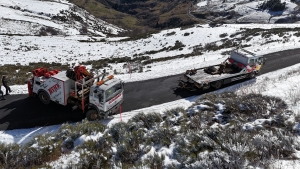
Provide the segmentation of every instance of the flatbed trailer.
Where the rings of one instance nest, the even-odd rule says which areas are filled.
[[[220,64],[207,67],[198,68],[198,69],[187,70],[184,76],[184,80],[179,80],[179,84],[178,87],[187,89],[191,91],[203,90],[212,87],[218,90],[223,84],[227,84],[238,80],[245,79],[250,79],[255,77],[259,73],[261,68],[264,63],[264,58],[251,52],[241,49],[238,51],[236,50],[231,53],[230,57]]]

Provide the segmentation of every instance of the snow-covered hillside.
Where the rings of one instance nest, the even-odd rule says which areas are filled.
[[[95,35],[106,36],[106,34],[117,34],[124,30],[122,29],[98,19],[91,15],[86,11],[72,4],[65,0],[53,0],[49,1],[31,0],[2,0],[0,3],[0,34],[8,34],[12,35],[16,34],[21,35],[67,35],[90,34]]]
[[[298,64],[293,66],[280,70],[262,75],[252,80],[213,92],[216,93],[233,92],[240,96],[244,96],[248,94],[263,94],[264,96],[277,97],[285,100],[288,105],[288,111],[281,115],[285,118],[284,124],[290,123],[292,130],[296,133],[300,133],[300,120],[295,118],[300,116],[299,101],[300,96],[299,87],[299,82],[300,76],[299,72],[300,68],[300,64]],[[185,114],[190,114],[191,112],[204,110],[208,106],[202,104],[206,103],[196,101],[203,96],[194,96],[191,97],[142,109],[115,115],[109,119],[99,121],[103,124],[110,127],[120,122],[127,122],[139,113],[150,114],[154,112],[159,113],[163,115],[170,110],[175,109],[179,107],[183,109]],[[21,145],[25,145],[31,142],[36,135],[45,134],[51,134],[53,135],[59,131],[62,125],[56,125],[52,126],[49,126],[26,129],[4,131],[0,133],[0,143],[8,144],[11,143],[17,143]],[[96,141],[102,138],[104,134],[100,132],[89,135],[83,135],[74,140],[74,147],[71,152],[61,156],[58,160],[50,163],[51,166],[55,166],[57,168],[68,168],[68,166],[75,166],[82,162],[80,156],[84,154],[83,152],[77,151],[77,148],[90,141]],[[176,147],[179,147],[172,140],[172,144],[169,146],[153,145],[152,149],[146,154],[142,158],[146,159],[150,156],[155,154],[164,155],[165,157],[162,163],[166,166],[172,164],[180,164],[173,155],[176,151]],[[267,118],[257,118],[253,116],[252,119],[242,125],[245,131],[250,131],[263,130],[264,127],[276,120],[272,116],[263,115]],[[285,168],[288,169],[298,168],[300,165],[299,160],[285,160],[281,158],[281,160],[274,159],[270,163],[266,162],[275,169]],[[215,116],[216,118],[222,116],[222,112],[226,109],[227,105],[221,102],[216,105]],[[214,123],[211,127],[222,130],[232,125],[229,124]],[[294,158],[300,158],[300,151],[298,150],[293,153]],[[236,147],[236,151],[242,150],[242,147]],[[289,140],[299,139],[299,136],[294,138],[289,138]],[[294,142],[295,147],[299,146],[298,142]],[[174,117],[171,122],[181,117]],[[266,111],[266,114],[270,113],[271,109]],[[170,129],[177,129],[177,126],[176,126]],[[201,122],[203,126],[207,123]],[[274,135],[272,139],[277,139]],[[116,151],[116,147],[111,148]],[[278,139],[276,143],[280,143]],[[37,147],[36,143],[33,147]],[[196,166],[201,164],[193,164]],[[289,76],[283,76],[284,74]]]
[[[244,24],[234,25],[228,24],[213,28],[207,25],[197,25],[193,27],[185,29],[180,28],[161,31],[160,33],[154,34],[148,38],[131,41],[118,41],[118,38],[106,38],[106,42],[98,42],[102,38],[83,36],[71,36],[67,37],[53,36],[38,37],[34,36],[14,36],[0,35],[1,42],[0,51],[0,64],[17,64],[24,65],[33,62],[53,62],[69,64],[74,63],[78,63],[91,60],[96,60],[108,58],[147,56],[153,59],[191,54],[198,48],[204,47],[202,55],[196,55],[191,57],[174,59],[166,61],[157,62],[144,66],[143,73],[132,73],[132,75],[127,74],[128,68],[123,68],[124,63],[111,63],[108,69],[111,73],[118,72],[117,77],[123,79],[127,82],[143,80],[177,74],[186,70],[209,65],[219,63],[229,56],[221,53],[232,50],[234,46],[222,47],[221,46],[228,42],[238,42],[240,46],[247,45],[246,49],[250,50],[258,54],[263,54],[290,49],[297,48],[300,43],[300,37],[295,35],[297,35],[299,24]],[[244,39],[246,40],[240,40],[244,34],[249,30],[259,30],[260,32],[251,34]],[[171,50],[167,49],[175,46],[176,42],[180,42],[184,45],[181,49]],[[219,50],[214,51],[207,48],[212,45],[220,46]],[[269,34],[267,38],[262,37],[263,32]],[[280,32],[284,32],[281,34],[271,32],[276,29]],[[86,40],[91,42],[83,42],[78,40]],[[90,64],[89,68],[93,67]]]
[[[267,2],[267,0],[225,0],[226,1],[220,0],[200,0],[195,7],[195,11],[206,12],[204,11],[215,12],[228,13],[233,12],[235,13],[233,19],[229,18],[224,18],[226,21],[231,20],[232,23],[275,23],[281,20],[286,19],[293,23],[298,21],[300,17],[299,12],[299,8],[297,4],[292,2],[289,0],[281,0],[281,3],[286,3],[284,10],[280,11],[261,10],[258,7],[265,2]],[[291,19],[292,15],[294,17],[293,20]]]
[[[251,152],[244,163],[236,164],[255,168],[256,164],[250,164],[248,160],[252,157],[263,157],[264,149],[276,152],[266,161],[266,166],[274,168],[299,168],[300,148],[298,132],[300,132],[300,94],[299,90],[300,74],[300,64],[288,68],[265,74],[246,82],[215,91],[214,93],[232,92],[238,96],[247,96],[247,94],[260,94],[278,101],[275,96],[285,101],[287,107],[280,111],[274,104],[267,104],[264,114],[259,114],[247,119],[232,116],[236,121],[222,123],[217,119],[223,117],[226,106],[225,101],[220,100],[216,103],[197,100],[203,96],[196,96],[112,116],[108,119],[99,121],[108,128],[100,133],[98,126],[90,130],[85,128],[85,122],[78,124],[83,126],[78,130],[87,130],[89,134],[77,132],[63,125],[48,126],[17,130],[0,131],[0,142],[4,150],[14,143],[23,146],[30,145],[26,152],[10,149],[11,151],[31,154],[25,158],[38,158],[41,149],[51,153],[54,148],[57,154],[48,165],[54,168],[67,168],[82,163],[89,163],[90,159],[85,157],[97,158],[110,161],[113,168],[122,168],[122,163],[116,162],[117,158],[130,156],[125,147],[130,139],[117,140],[111,145],[103,144],[111,141],[104,136],[112,136],[111,130],[114,125],[120,125],[121,134],[127,133],[127,137],[138,138],[137,149],[143,149],[143,152],[137,152],[139,158],[146,161],[150,159],[155,162],[154,155],[158,155],[160,164],[165,166],[173,164],[194,168],[208,164],[214,159],[216,164],[228,164],[228,169],[234,164],[230,161],[237,162],[246,156],[239,151]],[[263,54],[290,49],[300,48],[299,24],[242,24],[238,25],[224,24],[213,28],[208,25],[196,25],[189,28],[164,30],[145,39],[122,41],[123,37],[117,38],[105,38],[106,33],[117,33],[123,30],[112,25],[108,25],[92,16],[87,16],[87,13],[64,0],[41,1],[33,0],[0,0],[0,65],[11,64],[25,65],[31,62],[53,62],[70,64],[106,58],[148,56],[152,59],[189,55],[201,48],[201,53],[186,58],[179,57],[165,61],[151,63],[144,67],[143,72],[128,74],[127,68],[123,68],[123,63],[111,63],[109,69],[110,73],[117,72],[116,76],[127,82],[144,80],[176,74],[180,73],[188,69],[211,65],[219,63],[227,58],[226,53],[237,46],[232,45],[226,46],[235,42],[258,54]],[[217,141],[203,137],[203,128],[208,130],[215,129],[221,132],[235,126],[240,125],[243,132],[236,136],[245,136],[246,131],[256,131],[256,135],[247,140],[256,144],[257,155],[245,144],[236,144],[230,140],[219,145]],[[179,107],[181,112],[164,121],[160,118],[157,123],[148,129],[141,127],[141,122],[131,123],[130,130],[137,129],[139,135],[134,135],[121,127],[139,113],[150,114],[154,112],[161,114]],[[203,112],[209,120],[205,121],[195,120],[199,125],[196,134],[192,132],[175,135],[181,137],[171,140],[167,143],[162,143],[160,138],[156,140],[151,140],[158,130],[168,127],[166,133],[170,132],[179,133],[186,128],[182,127],[192,124],[191,119],[177,120],[198,112],[207,110],[211,113]],[[251,10],[258,2],[254,1],[248,4],[247,8],[241,4],[237,4],[235,9],[239,9],[240,14],[245,13],[244,18],[239,18],[248,20],[252,19],[262,12],[261,16],[269,19],[269,15],[263,11]],[[90,36],[80,35],[84,25],[73,18],[71,13],[81,17],[88,26]],[[68,141],[67,136],[74,134],[73,147],[69,148],[69,152],[63,151],[62,142]],[[12,85],[13,94],[27,93],[27,85]],[[102,154],[92,153],[85,151],[96,142],[100,143],[95,147],[101,150],[110,149]],[[181,161],[184,156],[178,153],[179,147],[193,145],[185,150],[188,158]],[[66,36],[31,36],[42,34],[44,30],[49,35],[53,32]],[[284,13],[293,10],[294,4],[287,2],[287,8]],[[194,136],[201,136],[200,140],[191,140],[184,135]],[[277,150],[265,149],[271,143],[276,146]],[[242,154],[241,158],[231,158],[233,153]],[[7,154],[6,159],[15,159],[14,155]],[[243,106],[237,105],[239,112],[245,110]],[[57,141],[53,135],[59,132],[60,137]],[[43,133],[44,136],[32,140],[35,136]],[[171,49],[177,44],[181,44],[179,48]],[[211,144],[218,150],[211,151]],[[145,136],[151,142],[143,142]],[[223,151],[229,145],[230,152]],[[194,156],[188,156],[192,151],[196,152]],[[105,28],[96,26],[104,23]],[[275,116],[272,112],[283,113]],[[206,149],[197,150],[201,145]],[[287,143],[294,142],[290,148]],[[295,135],[284,135],[288,132]],[[95,166],[101,165],[99,160]],[[145,168],[149,168],[149,160]],[[285,152],[279,152],[280,147]],[[288,157],[278,156],[283,155],[288,154]],[[23,158],[16,159],[24,162]],[[64,17],[68,21],[61,21]],[[184,122],[182,126],[176,124]],[[88,125],[94,125],[99,123],[91,123]],[[273,132],[268,132],[271,127]],[[215,51],[208,47],[214,47]],[[220,145],[226,145],[220,149]],[[96,149],[88,149],[92,152]],[[280,119],[282,124],[278,125]],[[92,68],[93,64],[87,67]],[[142,134],[143,139],[139,139]],[[218,158],[223,157],[223,161]]]

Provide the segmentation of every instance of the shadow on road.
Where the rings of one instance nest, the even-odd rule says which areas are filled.
[[[1,102],[0,115],[0,130],[6,130],[24,128],[30,128],[38,126],[44,126],[49,125],[60,124],[66,122],[76,122],[81,120],[85,117],[83,113],[79,111],[72,111],[71,106],[63,106],[52,102],[52,103],[48,105],[44,105],[36,98],[27,97],[26,95],[10,95],[5,102]]]
[[[219,93],[228,92],[232,92],[237,90],[243,87],[248,86],[255,83],[256,82],[256,78],[252,78],[254,79],[247,79],[239,80],[235,82],[233,82],[229,84],[224,85],[219,89],[217,90],[212,88],[204,90],[200,90],[195,92],[188,91],[187,89],[174,88],[173,91],[176,96],[180,96],[184,98],[193,97],[191,96],[201,95],[207,93],[214,92]]]

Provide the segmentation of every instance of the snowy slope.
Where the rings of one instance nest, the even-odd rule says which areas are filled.
[[[33,36],[10,36],[0,35],[0,52],[0,64],[19,64],[23,65],[32,62],[54,62],[71,64],[91,60],[97,60],[106,58],[123,57],[127,56],[132,57],[135,55],[144,55],[153,58],[161,58],[165,57],[176,56],[193,52],[194,48],[198,46],[202,46],[214,42],[218,45],[223,45],[220,35],[225,33],[229,35],[226,38],[230,39],[230,35],[241,31],[246,28],[251,29],[259,28],[269,30],[279,28],[296,28],[300,26],[299,24],[245,24],[231,25],[229,24],[218,27],[212,28],[207,25],[196,26],[186,29],[175,29],[165,30],[153,35],[149,38],[132,41],[117,41],[117,39],[106,39],[106,42],[80,42],[77,40],[91,40],[95,37],[79,36],[60,37],[54,36],[39,37]],[[128,69],[123,67],[124,63],[114,64],[110,64],[111,68],[107,69],[112,73],[116,70],[117,72],[126,74],[117,74],[116,76],[128,82],[160,77],[177,74],[188,69],[207,66],[207,65],[219,63],[229,56],[220,54],[225,51],[231,50],[231,48],[226,48],[215,51],[207,51],[201,55],[187,58],[183,58],[149,64],[144,69],[144,73],[133,73],[132,76],[126,73]],[[250,41],[242,41],[242,45],[251,45],[246,48],[258,54],[263,54],[290,49],[297,48],[300,43],[300,37],[293,36],[294,32],[287,33],[288,39],[274,34],[267,39],[260,36],[253,37]],[[180,50],[161,50],[167,47],[175,45],[176,41],[182,42],[185,46]],[[152,54],[145,54],[145,52],[154,51],[159,51],[163,51]],[[187,36],[182,36],[186,33],[190,34]]]
[[[286,101],[289,106],[289,109],[293,110],[294,114],[289,120],[292,122],[296,119],[292,118],[300,112],[299,106],[300,104],[300,100],[296,98],[300,97],[299,87],[300,77],[299,69],[300,71],[300,64],[298,64],[293,66],[262,75],[252,80],[216,91],[214,93],[234,92],[240,95],[243,95],[251,93],[260,93],[264,95],[278,97]],[[186,109],[191,106],[200,107],[204,105],[197,105],[195,101],[202,96],[194,96],[191,97],[142,109],[129,112],[123,112],[121,116],[120,114],[114,116],[107,120],[101,120],[101,123],[105,125],[111,126],[116,123],[121,122],[126,122],[134,116],[142,112],[146,114],[155,112],[162,113],[175,108],[180,107]],[[0,134],[0,143],[10,144],[11,143],[17,143],[23,145],[27,143],[35,136],[39,134],[54,133],[58,131],[61,125],[56,125],[52,126],[40,127],[35,128],[3,131]],[[73,151],[69,154],[61,156],[58,160],[51,163],[52,166],[66,168],[70,163],[75,164],[79,161],[80,157],[78,152]],[[298,168],[300,165],[299,161],[281,160],[275,162],[271,165],[275,168]],[[157,153],[162,154],[166,156],[165,163],[166,165],[170,163],[177,163],[176,160],[168,158],[170,154],[173,150],[173,146],[168,147],[163,147],[157,152],[154,149],[148,153]],[[74,142],[76,147],[89,140],[96,140],[103,135],[100,133],[96,133],[90,136],[83,135]],[[269,119],[258,119],[254,121],[243,124],[247,130],[261,127],[261,125],[271,120]],[[300,131],[300,124],[296,123],[294,127],[294,131]],[[299,151],[294,155],[299,158],[300,157],[300,153]],[[222,106],[218,109],[222,110],[225,106]],[[281,76],[284,74],[290,74],[287,76]]]
[[[167,56],[174,56],[182,54],[187,54],[193,51],[193,47],[210,43],[215,42],[221,45],[222,43],[220,35],[226,33],[230,35],[240,31],[244,28],[261,28],[265,29],[282,28],[294,28],[300,26],[296,24],[291,25],[285,24],[279,25],[267,24],[223,25],[219,27],[212,28],[207,25],[197,25],[194,27],[186,29],[176,29],[166,30],[159,33],[155,34],[148,38],[134,41],[118,41],[118,38],[112,39],[106,38],[106,42],[82,43],[77,40],[99,41],[103,38],[84,36],[79,36],[80,23],[73,21],[69,24],[51,20],[49,16],[57,15],[62,10],[69,10],[72,5],[65,1],[4,0],[0,2],[0,26],[0,64],[25,64],[42,61],[47,62],[74,63],[90,60],[95,60],[103,58],[130,56],[142,54],[148,51],[159,51],[165,47],[172,46],[178,41],[182,42],[185,46],[182,50],[164,51],[153,54],[148,54],[153,58],[159,58]],[[300,64],[294,66],[259,76],[255,79],[223,89],[214,92],[219,93],[227,91],[232,91],[240,95],[251,93],[260,93],[264,95],[279,97],[287,102],[289,107],[294,113],[292,117],[287,120],[294,121],[293,116],[300,113],[299,71]],[[115,69],[124,74],[115,75],[127,82],[143,80],[176,74],[182,72],[187,69],[216,64],[228,57],[220,53],[231,49],[223,49],[225,50],[208,51],[202,55],[188,58],[174,59],[169,61],[154,63],[142,73],[138,73],[126,74],[127,70],[122,68],[123,64],[112,64],[111,73]],[[110,119],[101,121],[104,125],[111,126],[121,121],[126,122],[138,113],[142,112],[147,113],[157,112],[162,113],[167,110],[179,107],[187,108],[196,103],[195,101],[202,96],[196,96],[142,109],[115,115]],[[282,41],[276,41],[269,43],[264,43],[268,40],[259,36],[254,38],[249,41],[243,41],[243,44],[252,44],[247,49],[255,52],[259,54],[264,54],[289,49],[298,48],[300,39],[291,32],[288,40],[283,43]],[[0,143],[16,143],[23,145],[29,142],[35,136],[39,134],[52,133],[57,132],[61,125],[39,127],[28,129],[0,131]],[[46,26],[57,29],[63,34],[70,35],[74,35],[65,37],[59,36],[9,36],[6,34],[12,34],[33,35],[38,34],[41,28]],[[59,167],[66,166],[71,163],[76,163],[79,157],[77,152],[71,152],[71,153],[60,157],[58,160],[51,163],[52,166]],[[281,160],[274,163],[274,168],[299,168],[299,161],[294,162]],[[82,135],[75,142],[75,147],[89,140],[94,140],[102,136],[102,133],[96,133],[90,136]],[[165,163],[177,162],[169,157],[174,147],[161,147],[158,153],[166,155]],[[269,119],[258,119],[253,122],[243,124],[249,128],[256,128]],[[11,87],[15,94],[27,93],[27,85],[20,85]],[[283,39],[282,37],[276,35],[269,37],[268,41]],[[300,132],[300,124],[295,124],[293,129]],[[100,30],[91,32],[99,35],[106,36]],[[119,29],[112,26],[110,27],[116,34]],[[40,11],[40,5],[48,9]],[[154,153],[155,149],[151,149],[150,153]],[[299,153],[296,153],[296,157],[300,157]],[[185,32],[190,34],[184,37]],[[281,76],[284,74],[289,74],[289,76]],[[218,110],[223,110],[221,105]],[[25,48],[24,45],[32,49]],[[20,9],[26,9],[24,12]],[[16,7],[16,9],[9,6]]]
[[[267,1],[265,0],[257,0],[253,1],[245,0],[225,0],[227,1],[219,0],[212,0],[210,1],[202,0],[198,3],[197,3],[195,11],[205,11],[207,10],[211,12],[227,12],[234,11],[236,14],[241,15],[233,22],[244,23],[274,23],[280,19],[282,19],[290,17],[293,13],[298,12],[298,5],[288,0],[281,0],[282,3],[285,2],[286,6],[284,10],[282,11],[275,12],[267,10],[262,10],[258,9],[258,6]]]
[[[51,28],[57,31],[57,35],[71,35],[82,34],[81,30],[84,26],[87,30],[86,34],[91,34],[104,36],[109,33],[110,34],[119,34],[117,33],[124,30],[115,26],[107,23],[88,14],[88,12],[64,0],[45,1],[33,0],[2,0],[0,3],[0,22],[1,26],[0,30],[0,34],[10,34],[33,35],[39,35],[42,28]],[[49,31],[48,34],[52,34]]]

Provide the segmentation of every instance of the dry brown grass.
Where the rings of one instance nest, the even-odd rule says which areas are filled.
[[[2,75],[7,75],[9,85],[13,85],[18,84],[18,85],[27,83],[27,81],[32,75],[32,71],[37,68],[43,67],[48,69],[49,70],[57,69],[62,70],[66,70],[68,67],[68,65],[63,65],[59,63],[47,63],[40,62],[36,63],[29,63],[29,65],[25,66],[19,64],[15,65],[6,65],[0,66],[0,75],[2,78]]]
[[[118,5],[115,1],[100,0],[88,0],[90,1],[82,0],[70,0],[75,4],[84,9],[85,9],[93,15],[103,20],[127,29],[134,30],[140,30],[134,33],[144,33],[143,30],[147,30],[154,31],[151,29],[163,29],[169,27],[175,27],[193,24],[194,23],[200,23],[195,19],[187,15],[188,9],[192,5],[192,1],[181,0],[173,1],[150,0],[144,1],[119,1]],[[177,23],[172,22],[174,18],[179,18],[179,22]]]

